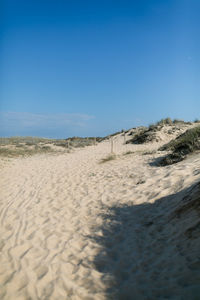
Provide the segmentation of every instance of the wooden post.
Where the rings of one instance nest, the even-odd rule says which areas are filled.
[[[96,136],[94,139],[94,145],[96,145]]]
[[[115,153],[113,151],[113,137],[110,138],[111,144],[111,154]]]
[[[126,133],[124,131],[124,144],[126,144]]]

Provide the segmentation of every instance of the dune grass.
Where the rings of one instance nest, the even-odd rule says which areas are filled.
[[[44,147],[35,147],[31,149],[25,148],[27,147],[10,148],[6,147],[2,148],[0,148],[0,156],[7,157],[31,156],[31,155],[38,154],[53,152],[53,151],[50,147],[46,146],[42,146]]]
[[[127,155],[134,154],[134,151],[128,151],[124,153],[123,154],[123,155]]]
[[[196,127],[189,129],[185,132],[179,136],[175,139],[166,144],[159,149],[161,151],[171,150],[174,151],[181,149],[187,149],[191,151],[189,152],[192,152],[200,147],[200,126],[196,126]]]
[[[106,157],[101,159],[100,162],[101,164],[104,163],[111,161],[111,160],[115,160],[116,159],[116,155],[115,154],[111,154]]]
[[[29,156],[37,154],[49,153],[64,152],[64,153],[69,151],[68,149],[74,148],[78,148],[87,146],[92,145],[100,140],[100,138],[91,137],[88,138],[74,137],[67,139],[51,139],[35,137],[12,137],[8,138],[0,138],[0,156],[5,157],[14,157]]]
[[[185,125],[189,125],[193,124],[190,122],[186,122],[182,120],[176,119],[172,120],[171,118],[164,118],[166,119],[161,119],[161,120],[153,124],[150,124],[149,127],[139,127],[131,134],[133,137],[125,143],[138,144],[142,144],[150,142],[159,141],[159,136],[158,138],[157,132],[161,131],[164,126],[169,126],[172,128],[167,132],[172,134],[174,129],[175,131],[177,126],[178,127]]]
[[[200,150],[200,126],[198,126],[193,128],[189,129],[184,133],[179,136],[175,139],[166,144],[160,148],[158,149],[161,151],[171,151],[173,152],[169,154],[161,160],[160,164],[163,165],[169,165],[183,160],[187,155],[196,151]]]

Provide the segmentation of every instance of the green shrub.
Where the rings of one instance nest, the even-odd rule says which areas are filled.
[[[161,151],[170,150],[175,151],[181,147],[188,147],[192,149],[197,148],[199,147],[200,143],[200,126],[199,126],[189,129],[185,132],[179,136],[175,139],[166,144],[159,149]]]
[[[178,162],[182,160],[189,154],[194,152],[198,150],[200,150],[200,126],[198,126],[191,129],[189,129],[184,133],[179,136],[174,140],[171,141],[160,148],[158,149],[161,151],[171,150],[172,152],[173,153],[167,155],[166,157],[162,159],[160,164],[163,165],[167,165],[172,164]]]

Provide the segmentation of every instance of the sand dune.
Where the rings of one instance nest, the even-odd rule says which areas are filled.
[[[63,299],[193,299],[199,299],[200,291],[200,257],[199,209],[198,205],[188,208],[187,204],[199,195],[200,167],[200,154],[195,155],[180,163],[165,167],[156,167],[153,162],[163,154],[158,153],[146,154],[158,148],[163,142],[141,145],[123,145],[123,136],[116,136],[114,143],[114,151],[118,154],[117,159],[103,164],[98,162],[110,152],[110,141],[105,141],[95,146],[79,149],[72,153],[53,155],[37,155],[32,157],[12,159],[1,164],[0,239],[0,299],[10,300]],[[122,154],[127,151],[135,152],[126,156]]]

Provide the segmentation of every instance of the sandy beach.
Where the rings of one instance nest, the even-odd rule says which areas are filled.
[[[0,299],[9,300],[70,300],[131,299],[135,300],[178,299],[200,299],[200,236],[199,207],[190,205],[199,199],[200,165],[200,154],[196,154],[179,163],[164,167],[159,167],[154,163],[163,154],[154,152],[165,140],[144,145],[125,144],[122,134],[114,138],[114,150],[116,159],[103,163],[99,162],[110,153],[110,142],[106,140],[98,144],[64,154],[45,154],[24,158],[15,158],[1,161],[0,196]],[[133,152],[125,155],[129,151]]]

